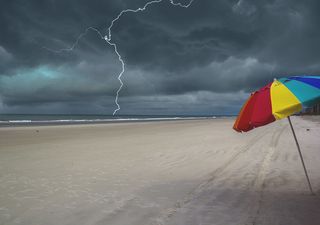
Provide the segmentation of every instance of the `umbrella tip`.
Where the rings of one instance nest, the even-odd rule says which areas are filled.
[[[277,81],[277,78],[274,78],[274,81]]]

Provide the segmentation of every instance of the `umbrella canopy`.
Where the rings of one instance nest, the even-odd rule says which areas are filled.
[[[243,106],[237,118],[233,127],[237,132],[245,132],[253,129],[253,128],[265,125],[277,120],[287,117],[304,109],[312,106],[320,101],[320,76],[293,76],[276,80],[255,92],[253,92]]]

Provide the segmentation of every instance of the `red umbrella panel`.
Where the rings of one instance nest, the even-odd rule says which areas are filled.
[[[270,94],[270,90],[272,83],[271,83],[257,91],[252,93],[250,97],[247,101],[242,108],[236,121],[233,128],[237,131],[241,132],[242,131],[248,131],[256,127],[263,126],[276,120],[272,113],[272,110]]]

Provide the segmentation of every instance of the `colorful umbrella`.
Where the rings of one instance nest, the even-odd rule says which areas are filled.
[[[310,190],[313,193],[309,178],[305,166],[298,142],[289,116],[304,109],[312,106],[320,102],[320,76],[293,76],[276,80],[257,91],[252,93],[243,106],[237,118],[233,127],[237,132],[246,132],[260,126],[268,124],[276,120],[279,120],[284,118],[288,118],[299,152],[308,182]]]
[[[320,101],[320,76],[292,76],[294,77],[283,78],[276,80],[266,86],[255,92],[253,92],[242,108],[233,128],[237,131],[241,132],[245,132],[257,127],[265,125],[279,119],[285,118],[295,113],[300,112],[303,108],[307,108],[312,106]]]

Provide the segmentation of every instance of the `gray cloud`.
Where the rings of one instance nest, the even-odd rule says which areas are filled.
[[[159,112],[159,114],[169,112],[173,114],[190,113],[237,113],[243,99],[237,97],[240,92],[242,97],[248,92],[252,91],[269,82],[275,77],[297,74],[320,74],[320,65],[318,61],[320,54],[318,42],[320,36],[319,26],[320,20],[319,12],[320,3],[315,0],[305,2],[288,0],[264,0],[260,1],[246,0],[197,0],[187,9],[170,5],[169,1],[164,1],[159,4],[154,4],[144,12],[125,14],[113,27],[113,41],[118,44],[118,49],[126,63],[126,72],[123,76],[125,86],[120,95],[121,113],[129,113],[142,114]],[[114,106],[114,96],[119,84],[116,76],[122,68],[112,48],[94,32],[90,31],[79,41],[79,45],[71,52],[54,53],[44,48],[59,49],[70,47],[76,39],[87,27],[92,26],[98,29],[104,34],[112,19],[123,9],[127,7],[137,8],[145,4],[148,0],[124,1],[76,1],[32,0],[24,2],[14,0],[0,2],[0,24],[2,28],[0,38],[0,112],[59,112],[112,113]]]
[[[12,55],[6,51],[6,49],[1,46],[0,47],[0,57],[1,63],[4,63],[10,61],[10,60],[12,57]]]

